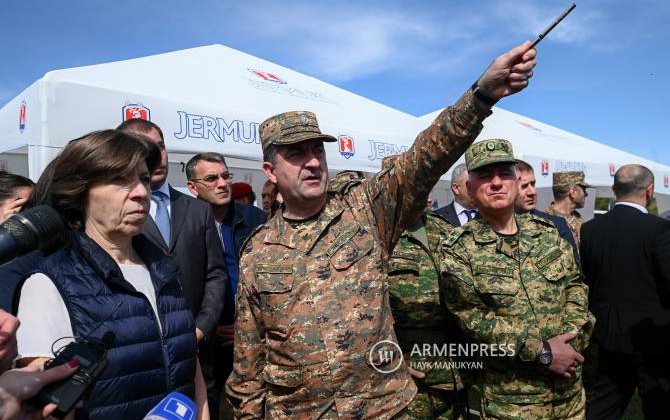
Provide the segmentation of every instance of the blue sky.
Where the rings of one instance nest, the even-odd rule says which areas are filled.
[[[49,70],[120,60],[197,46],[220,43],[297,70],[414,115],[423,115],[450,104],[471,84],[494,57],[526,39],[532,39],[568,5],[569,1],[540,0],[344,1],[164,1],[23,0],[2,2],[0,9],[0,107]],[[539,62],[530,89],[499,103],[504,108],[670,166],[670,156],[666,108],[670,98],[670,0],[585,0],[577,2],[577,9],[538,46]]]

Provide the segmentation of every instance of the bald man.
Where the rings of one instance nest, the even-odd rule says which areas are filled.
[[[587,405],[587,419],[618,419],[624,412],[636,387],[642,399],[645,419],[667,419],[667,402],[670,397],[670,221],[648,213],[646,208],[651,202],[654,191],[654,176],[648,168],[640,165],[625,165],[615,173],[613,190],[617,202],[612,210],[600,217],[585,223],[582,227],[580,253],[586,281],[589,286],[589,308],[597,319],[593,339],[598,345],[598,371]]]

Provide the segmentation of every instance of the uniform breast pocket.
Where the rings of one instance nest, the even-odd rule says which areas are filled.
[[[418,253],[400,252],[394,252],[389,260],[389,275],[400,275],[404,274],[415,275],[419,275],[420,271],[419,261],[420,259]]]
[[[268,317],[267,321],[268,327],[275,326],[281,329],[286,329],[288,326],[289,315],[292,305],[292,292],[295,278],[293,274],[292,266],[268,265],[258,265],[256,268],[256,286],[260,297],[261,311]]]
[[[330,259],[331,265],[338,271],[346,270],[358,261],[371,252],[373,245],[373,235],[359,225],[355,224],[344,230],[333,242],[326,252]]]
[[[538,269],[547,280],[551,282],[557,282],[563,279],[567,271],[569,263],[565,258],[572,258],[572,255],[566,255],[558,248],[554,248],[536,260],[535,264]]]
[[[518,281],[514,276],[506,276],[498,274],[488,273],[479,273],[475,272],[474,281],[474,286],[480,297],[486,305],[490,307],[499,308],[500,312],[509,313],[516,300],[516,296],[521,288]]]

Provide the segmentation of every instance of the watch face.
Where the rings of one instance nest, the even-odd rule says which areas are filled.
[[[553,356],[551,352],[543,352],[539,354],[538,359],[539,363],[542,365],[547,366],[545,365],[550,365],[553,359]]]

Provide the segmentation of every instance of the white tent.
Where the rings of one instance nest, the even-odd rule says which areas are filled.
[[[611,187],[614,173],[621,165],[633,163],[645,165],[655,173],[655,194],[660,211],[670,209],[670,167],[652,161],[569,132],[509,111],[495,107],[492,115],[485,120],[483,130],[478,139],[501,138],[510,140],[513,144],[515,155],[532,165],[535,170],[539,192],[539,207],[543,207],[551,198],[552,173],[562,171],[584,171],[588,182],[597,187],[597,194],[590,194],[590,207],[592,211],[595,196],[612,197]],[[421,116],[421,126],[433,120],[440,111]]]
[[[229,166],[247,171],[235,171],[235,179],[251,182],[257,190],[265,180],[254,169],[260,168],[261,150],[257,127],[268,116],[289,110],[302,109],[315,111],[323,131],[342,138],[341,142],[328,145],[330,170],[355,169],[370,172],[378,171],[382,157],[404,151],[414,138],[415,117],[289,69],[221,45],[214,45],[123,61],[49,72],[0,110],[0,152],[14,151],[28,156],[28,175],[36,179],[44,167],[68,141],[90,131],[115,127],[128,117],[144,115],[163,129],[172,164],[183,163],[194,153],[218,150],[230,159]],[[185,185],[185,175],[171,167],[170,181],[177,185]],[[11,153],[5,153],[5,165],[11,165]]]
[[[49,72],[0,109],[0,161],[0,165],[36,179],[46,165],[68,141],[90,131],[114,127],[126,118],[141,116],[150,119],[163,129],[171,163],[169,181],[176,186],[184,185],[183,163],[196,152],[217,151],[227,156],[236,180],[250,182],[258,192],[265,178],[260,173],[261,150],[257,130],[259,123],[271,115],[289,110],[302,109],[314,111],[318,117],[322,130],[339,138],[340,142],[327,145],[329,164],[331,171],[351,169],[373,172],[378,171],[382,158],[407,149],[419,131],[429,123],[433,116],[415,117],[284,67],[221,45],[213,45],[130,60]],[[565,169],[586,169],[589,180],[603,186],[610,185],[609,166],[632,162],[648,164],[657,173],[657,193],[669,193],[666,180],[670,169],[564,131],[497,108],[491,118],[487,120],[481,138],[504,137],[512,139],[519,155],[540,169],[542,160],[548,160],[550,171]],[[436,190],[436,196],[444,203],[446,187],[446,183]],[[547,177],[539,177],[541,185],[545,185]]]

